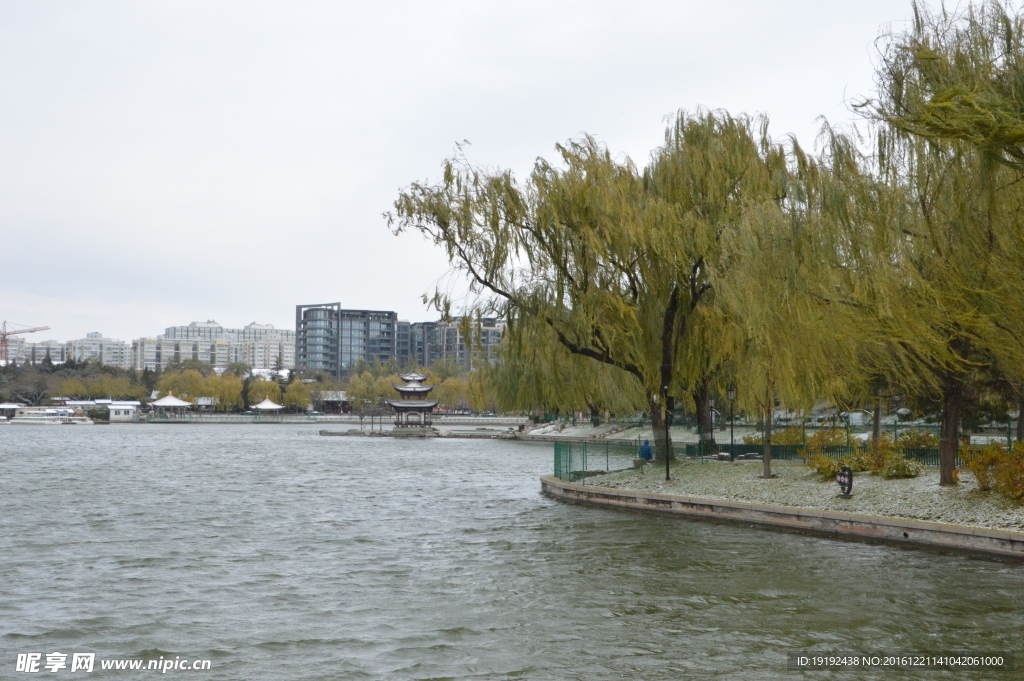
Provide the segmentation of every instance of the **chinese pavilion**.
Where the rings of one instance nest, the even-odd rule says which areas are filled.
[[[429,377],[415,372],[399,376],[405,383],[401,385],[394,385],[395,390],[400,394],[400,399],[387,401],[396,411],[396,429],[431,429],[431,415],[434,407],[438,404],[438,400],[428,400],[427,396],[434,386],[421,383]]]

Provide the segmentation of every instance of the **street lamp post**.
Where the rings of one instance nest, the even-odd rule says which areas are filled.
[[[730,461],[735,461],[734,446],[734,405],[736,398],[736,387],[733,385],[728,388],[727,392],[727,396],[730,403]]]

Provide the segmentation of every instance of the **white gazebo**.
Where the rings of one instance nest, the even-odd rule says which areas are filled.
[[[191,407],[192,403],[180,399],[169,393],[168,395],[151,403],[151,406],[156,408],[159,413],[166,414],[169,409],[172,414],[183,415],[185,409]]]
[[[258,404],[252,406],[252,409],[256,410],[257,415],[257,419],[271,417],[279,417],[279,413],[284,407],[272,401],[268,398],[266,398]]]

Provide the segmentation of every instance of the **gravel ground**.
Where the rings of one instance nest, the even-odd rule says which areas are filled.
[[[993,492],[979,492],[972,474],[962,470],[959,486],[948,488],[938,486],[938,469],[928,468],[917,478],[889,480],[865,472],[855,474],[853,498],[848,500],[836,498],[840,488],[833,480],[825,480],[804,465],[774,462],[772,472],[779,477],[769,480],[761,479],[762,462],[736,463],[722,462],[688,463],[673,466],[671,482],[665,483],[663,467],[647,465],[642,473],[632,470],[586,478],[588,485],[707,498],[922,520],[990,529],[1024,530],[1024,504],[1012,501]]]

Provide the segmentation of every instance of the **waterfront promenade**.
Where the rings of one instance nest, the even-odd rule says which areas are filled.
[[[541,492],[562,501],[811,533],[831,537],[879,541],[1024,560],[1024,506],[990,492],[979,492],[971,480],[955,488],[939,487],[937,470],[927,471],[916,479],[888,480],[865,474],[858,476],[853,499],[838,498],[836,485],[817,476],[799,464],[776,464],[776,479],[760,479],[760,463],[707,462],[674,466],[672,481],[664,481],[663,468],[646,466],[644,471],[618,471],[590,476],[574,484],[548,475],[541,478]]]

